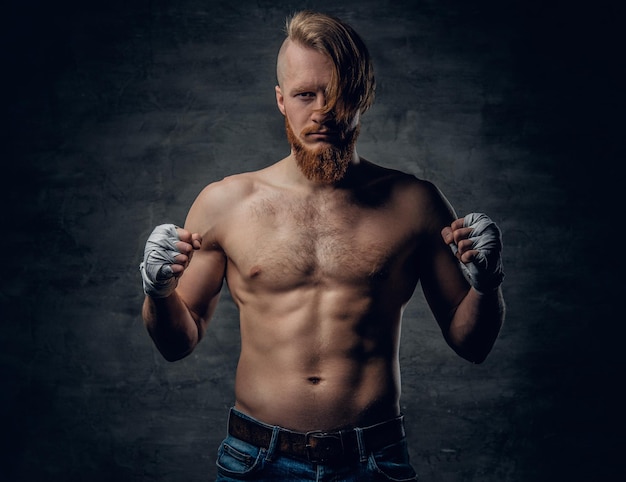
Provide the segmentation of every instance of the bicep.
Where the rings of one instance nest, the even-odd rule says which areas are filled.
[[[206,187],[198,196],[189,210],[185,223],[185,230],[202,235],[201,248],[194,252],[188,266],[180,279],[177,290],[198,324],[205,329],[213,313],[218,300],[225,274],[226,260],[225,254],[215,237],[216,226],[222,217],[223,206],[219,202],[225,196],[220,196],[220,183],[215,183]]]
[[[178,291],[201,328],[205,329],[215,309],[225,277],[227,260],[226,254],[222,246],[224,234],[230,232],[233,207],[238,205],[251,189],[251,183],[248,178],[238,175],[208,185],[198,196],[190,208],[185,223],[185,228],[193,233],[202,234],[202,246],[193,256],[178,285]]]
[[[428,259],[423,261],[423,270],[421,278],[421,285],[426,299],[436,320],[443,330],[447,330],[457,308],[469,290],[469,285],[463,274],[458,261],[444,242],[433,239],[433,245],[427,254]]]
[[[220,250],[203,248],[194,253],[189,265],[180,280],[177,291],[204,331],[214,311],[218,301],[224,279],[226,262],[224,253]]]
[[[445,226],[449,226],[456,216],[452,207],[438,189],[431,190],[428,210],[430,214],[420,254],[420,261],[421,271],[420,275],[422,290],[434,316],[441,328],[446,334],[456,309],[470,289],[459,262],[441,236],[441,231]]]

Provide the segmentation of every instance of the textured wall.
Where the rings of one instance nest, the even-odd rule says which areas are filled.
[[[485,211],[501,225],[505,242],[507,322],[491,357],[481,366],[468,365],[447,348],[418,290],[406,313],[402,342],[403,386],[402,410],[406,413],[412,459],[424,482],[483,481],[617,480],[625,470],[615,462],[623,444],[614,415],[623,366],[618,350],[624,331],[615,300],[624,293],[620,241],[613,233],[619,222],[612,208],[620,188],[614,165],[622,162],[623,114],[616,29],[618,6],[598,2],[582,11],[567,2],[475,1],[238,1],[185,0],[13,2],[6,9],[3,44],[6,82],[2,204],[4,258],[0,297],[0,481],[201,481],[214,477],[214,455],[225,429],[225,418],[231,403],[238,339],[237,314],[226,292],[205,341],[188,359],[169,365],[155,351],[139,320],[142,297],[138,267],[145,239],[155,223],[182,223],[188,207],[204,185],[231,173],[263,167],[288,154],[281,117],[275,106],[273,64],[286,14],[311,6],[344,17],[362,33],[374,57],[378,83],[377,105],[364,117],[359,153],[377,163],[405,170],[437,183],[460,213]]]

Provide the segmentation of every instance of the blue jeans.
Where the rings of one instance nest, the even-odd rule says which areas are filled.
[[[406,438],[374,452],[368,453],[360,446],[358,459],[347,461],[343,464],[324,465],[293,457],[286,456],[277,452],[275,440],[266,448],[260,448],[228,435],[219,447],[217,461],[218,474],[216,482],[250,481],[267,482],[287,481],[346,482],[388,481],[417,481],[418,477],[409,462]]]

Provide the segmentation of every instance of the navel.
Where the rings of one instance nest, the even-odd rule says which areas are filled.
[[[316,385],[320,383],[321,382],[321,378],[320,377],[316,377],[312,376],[313,377],[308,377],[307,379],[312,385]]]

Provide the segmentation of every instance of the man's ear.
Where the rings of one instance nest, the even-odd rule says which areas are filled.
[[[285,115],[284,98],[281,89],[279,85],[275,86],[276,99],[278,108],[283,115]]]

